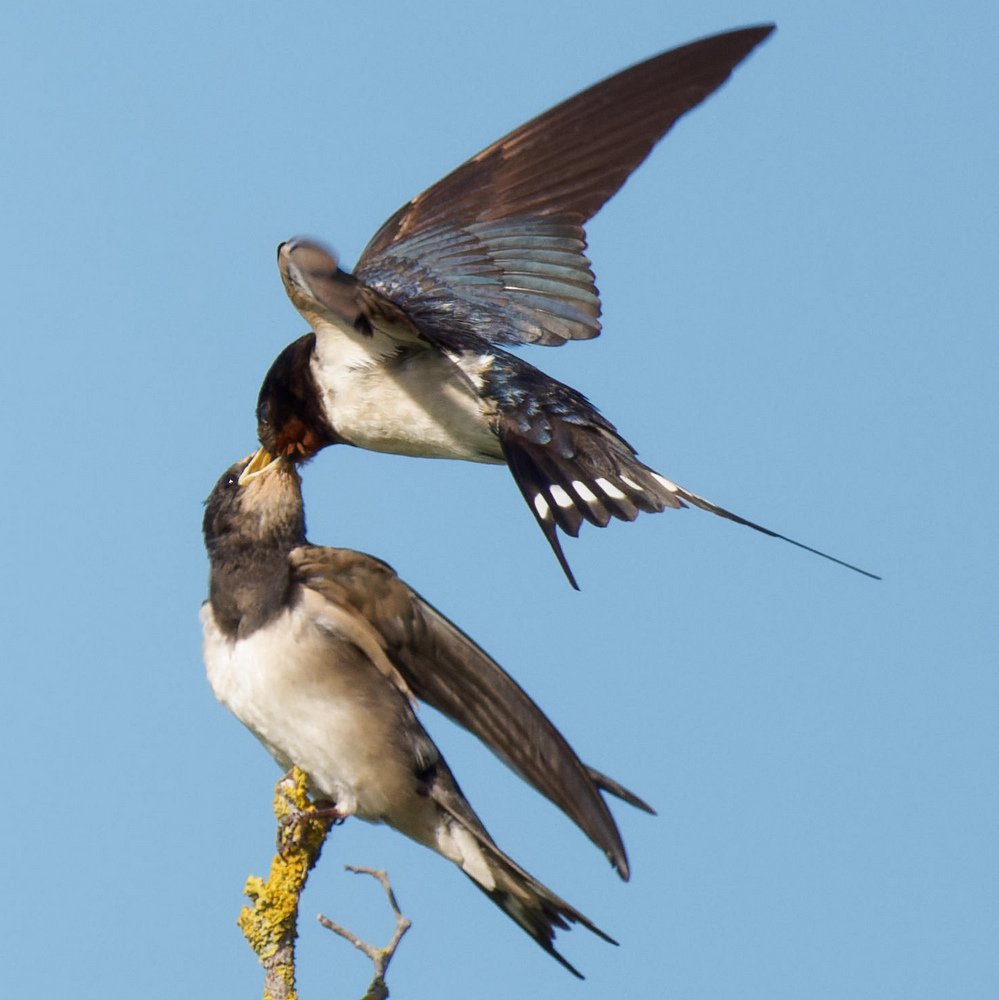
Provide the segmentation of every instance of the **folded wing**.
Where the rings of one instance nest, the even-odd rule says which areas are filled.
[[[337,603],[354,608],[383,637],[385,653],[413,695],[473,733],[533,787],[564,811],[605,854],[624,880],[629,876],[628,862],[620,834],[600,790],[613,794],[637,807],[652,811],[644,802],[617,783],[583,764],[566,740],[529,696],[496,662],[456,626],[402,582],[387,565],[367,555],[347,550],[306,546],[291,554],[300,580]]]

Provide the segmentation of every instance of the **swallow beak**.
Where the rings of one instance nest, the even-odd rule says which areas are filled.
[[[242,487],[269,470],[281,460],[280,456],[275,457],[262,446],[254,454],[238,479],[238,485]]]

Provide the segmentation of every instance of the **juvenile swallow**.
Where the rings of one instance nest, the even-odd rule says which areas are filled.
[[[628,879],[628,864],[620,834],[601,793],[605,791],[651,813],[651,808],[612,779],[584,765],[539,707],[480,647],[402,581],[385,563],[359,552],[307,543],[299,474],[288,457],[272,459],[263,449],[226,470],[205,504],[204,534],[211,565],[210,594],[201,611],[208,678],[216,696],[248,727],[285,770],[295,764],[309,776],[311,793],[334,804],[337,815],[387,824],[452,861],[543,948],[578,976],[553,946],[555,930],[577,922],[610,941],[591,921],[528,874],[497,847],[461,792],[444,759],[415,715],[416,698],[428,703],[471,731],[535,788],[557,805],[602,849],[622,878]]]
[[[312,331],[283,350],[266,376],[257,402],[258,434],[266,450],[304,460],[335,442],[402,455],[506,464],[572,585],[578,588],[562,550],[557,529],[576,537],[584,520],[598,526],[690,504],[856,569],[841,561],[733,513],[669,480],[638,460],[634,449],[583,395],[498,346],[529,344],[553,346],[599,334],[600,299],[586,250],[585,225],[680,117],[722,85],[737,64],[774,29],[766,25],[712,36],[659,55],[596,84],[501,138],[396,212],[373,237],[350,274],[327,249],[303,239],[284,243],[278,249],[279,270],[289,297]]]

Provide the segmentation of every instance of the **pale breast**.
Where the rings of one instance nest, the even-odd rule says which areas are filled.
[[[341,810],[376,822],[417,794],[413,765],[399,736],[408,707],[404,698],[353,642],[320,625],[299,606],[290,608],[251,635],[234,642],[223,635],[216,626],[209,604],[203,605],[204,653],[209,682],[217,698],[260,740],[284,769],[294,763],[307,773],[316,792],[335,801]]]
[[[447,458],[490,463],[503,461],[498,441],[491,428],[491,406],[476,392],[482,373],[492,362],[491,355],[451,357],[433,350],[419,350],[399,357],[400,343],[378,330],[366,337],[330,326],[317,331],[316,346],[312,361],[314,378],[323,389],[323,402],[329,422],[350,444],[370,450],[421,457]]]

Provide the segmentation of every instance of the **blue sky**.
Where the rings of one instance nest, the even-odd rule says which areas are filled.
[[[489,649],[539,701],[585,758],[656,804],[658,819],[616,808],[634,871],[626,886],[569,823],[462,733],[425,713],[467,794],[503,848],[622,943],[615,949],[579,929],[559,941],[588,982],[575,983],[443,861],[387,830],[350,822],[335,831],[305,899],[299,962],[302,998],[360,996],[369,976],[365,959],[311,922],[319,910],[378,942],[392,927],[377,885],[343,874],[342,864],[386,866],[413,927],[391,971],[393,997],[665,995],[674,998],[973,998],[999,995],[997,942],[996,327],[999,15],[994,4],[835,3],[395,4],[72,4],[39,2],[8,10],[0,43],[3,328],[2,423],[9,439],[2,498],[6,778],[4,980],[11,996],[254,996],[261,976],[235,925],[244,877],[265,871],[272,845],[272,761],[212,697],[203,675],[197,614],[208,576],[200,535],[201,503],[220,471],[253,448],[255,392],[271,358],[304,328],[283,293],[273,257],[277,242],[301,232],[324,238],[350,263],[388,214],[481,147],[558,100],[641,58],[712,32],[773,19],[779,29],[720,93],[685,118],[590,227],[590,247],[605,306],[600,340],[527,354],[531,361],[590,395],[654,468],[739,513],[885,575],[879,584],[695,510],[644,517],[566,543],[583,593],[570,590],[504,469],[328,450],[307,471],[310,537],[375,553]]]

